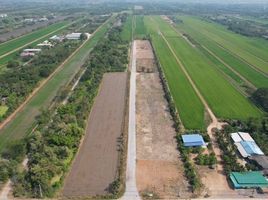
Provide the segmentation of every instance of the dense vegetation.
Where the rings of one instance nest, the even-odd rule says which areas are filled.
[[[28,161],[27,169],[20,173],[9,173],[9,164],[3,171],[3,177],[7,177],[7,173],[13,176],[15,186],[14,193],[15,196],[48,197],[52,197],[61,185],[65,174],[68,171],[70,163],[76,153],[82,136],[84,132],[85,124],[103,75],[105,72],[114,71],[124,71],[128,61],[127,57],[128,51],[128,43],[121,40],[119,36],[122,30],[122,27],[113,27],[109,32],[106,38],[99,42],[90,55],[88,60],[84,66],[86,70],[79,83],[66,105],[59,105],[56,112],[52,110],[45,111],[38,117],[38,127],[31,136],[25,140],[25,148]],[[115,185],[112,192],[117,193]],[[115,181],[114,185],[118,184]],[[13,158],[8,160],[13,160]]]
[[[9,62],[7,66],[10,69],[4,73],[0,74],[0,100],[9,108],[5,115],[0,116],[0,121],[14,111],[25,99],[33,90],[40,81],[41,80],[49,76],[61,62],[63,62],[78,46],[81,42],[71,42],[67,41],[57,45],[51,49],[45,49],[28,64],[26,65],[19,65],[18,62],[14,61]]]
[[[268,88],[260,88],[258,89],[253,93],[251,98],[252,98],[254,102],[258,105],[266,112],[268,112]]]

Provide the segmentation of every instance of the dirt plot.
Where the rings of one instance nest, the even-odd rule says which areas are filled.
[[[177,150],[177,144],[175,138],[174,138],[176,134],[174,128],[172,127],[173,123],[168,108],[168,104],[164,97],[164,93],[156,66],[149,66],[156,72],[152,73],[141,73],[137,74],[137,98],[136,96],[137,104],[136,116],[137,132],[137,186],[139,191],[142,196],[152,192],[156,197],[168,199],[181,197],[182,198],[187,198],[191,195],[188,189],[188,184],[183,174],[183,166],[179,158],[179,153]],[[137,59],[143,59],[140,55]],[[137,49],[137,54],[139,54],[139,49]]]
[[[155,67],[154,54],[153,56],[152,48],[149,41],[145,40],[136,40],[136,44],[137,54],[136,56],[137,60],[137,72],[154,72],[156,68]]]
[[[107,189],[109,186],[115,179],[117,173],[118,159],[118,142],[117,140],[120,136],[122,132],[122,126],[124,114],[127,84],[127,73],[108,73],[104,75],[99,93],[94,104],[88,121],[85,138],[73,164],[71,171],[66,180],[63,192],[63,196],[72,197],[82,197],[100,195],[104,195],[108,193]]]

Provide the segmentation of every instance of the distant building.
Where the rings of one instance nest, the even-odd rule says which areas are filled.
[[[22,53],[19,55],[22,57],[31,57],[35,56],[35,54],[40,52],[43,50],[39,49],[24,49]]]
[[[44,42],[37,45],[39,47],[53,47],[52,43],[47,40],[45,41]]]
[[[231,133],[231,137],[234,142],[235,146],[236,144],[237,149],[242,157],[246,158],[255,155],[264,155],[264,154],[259,147],[255,142],[253,138],[251,137],[249,133],[241,132],[237,132],[235,133]]]
[[[63,36],[59,36],[55,35],[51,37],[50,36],[49,40],[62,42],[64,39],[64,37]]]
[[[203,137],[199,134],[184,134],[186,135],[182,135],[182,138],[184,146],[188,147],[201,146],[206,146],[205,141],[204,143]]]
[[[257,171],[252,171],[248,172],[232,172],[229,177],[235,189],[252,188],[263,188],[268,187],[268,183],[267,179],[263,176],[261,172]]]
[[[70,40],[79,40],[81,36],[82,33],[70,33],[72,34],[68,34],[64,37],[67,39]]]
[[[67,34],[65,37],[66,39],[71,40],[79,40],[82,34],[83,33],[70,33],[72,34]],[[88,33],[85,33],[85,34],[87,37],[88,38],[92,35]]]
[[[44,22],[49,20],[45,17],[38,19],[39,22]]]

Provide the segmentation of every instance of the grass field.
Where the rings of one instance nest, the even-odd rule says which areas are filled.
[[[121,38],[126,41],[130,41],[132,37],[132,27],[133,15],[128,15],[127,19],[123,27],[123,30],[121,34]]]
[[[205,35],[220,45],[225,48],[238,58],[246,62],[264,72],[268,74],[268,58],[267,54],[268,48],[268,41],[258,38],[251,38],[234,33],[226,29],[225,27],[215,23],[210,23],[200,19],[194,17],[184,16],[179,16],[185,23],[190,25],[193,30],[201,34]]]
[[[146,35],[146,30],[144,22],[144,16],[138,15],[137,15],[133,18],[135,19],[134,28],[135,26],[134,34],[136,39],[141,39],[145,37]]]
[[[8,109],[8,107],[6,106],[0,106],[0,117],[4,115]]]
[[[88,57],[89,53],[96,44],[105,34],[110,26],[110,23],[107,23],[98,30],[94,36],[88,41],[85,44],[60,70],[42,87],[39,91],[26,105],[22,111],[18,113],[14,119],[6,126],[0,131],[0,152],[3,151],[4,147],[10,143],[8,142],[15,140],[20,139],[27,135],[34,124],[35,118],[39,114],[41,109],[49,106],[59,90],[71,81],[74,76],[78,72],[82,65]]]
[[[189,82],[178,65],[176,61],[168,47],[160,35],[158,35],[158,31],[157,24],[148,18],[150,17],[145,17],[145,21],[146,27],[148,31],[152,38],[152,42],[158,58],[163,70],[169,86],[170,91],[173,97],[176,107],[178,111],[183,124],[186,129],[205,129],[204,116],[205,116],[204,111],[204,107],[200,100],[191,86]]]
[[[55,30],[63,27],[67,25],[69,23],[67,22],[58,22],[60,23],[53,24],[45,28],[42,28],[38,30],[23,36],[13,40],[0,44],[0,56],[24,45],[32,41],[50,33],[51,32]]]
[[[188,42],[181,37],[169,37],[171,29],[169,24],[159,17],[153,18],[164,28],[163,33],[177,56],[181,61],[184,65],[189,74],[215,114],[218,118],[246,119],[250,117],[258,117],[262,116],[262,113],[231,85],[215,67],[214,67],[212,62],[197,48],[192,47]],[[168,34],[165,33],[167,29]]]
[[[216,42],[206,35],[201,33],[202,32],[196,32],[192,27],[192,25],[185,22],[185,23],[178,24],[176,27],[177,28],[182,32],[184,32],[190,35],[195,40],[200,44],[206,47],[236,71],[255,86],[258,88],[261,87],[268,87],[268,78],[263,74],[257,71],[245,62],[242,61],[234,56],[229,52],[219,46]],[[241,82],[240,78],[234,74],[231,70],[229,70],[223,65],[216,61],[214,64],[222,69],[227,74],[235,80],[239,82]]]

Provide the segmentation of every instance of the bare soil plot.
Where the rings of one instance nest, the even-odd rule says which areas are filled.
[[[121,135],[124,116],[127,82],[127,73],[109,73],[104,75],[99,93],[92,108],[88,121],[85,138],[77,155],[69,175],[67,177],[63,191],[63,195],[69,197],[82,197],[100,195],[104,195],[108,193],[107,189],[109,186],[115,179],[117,173],[118,159],[118,143],[117,139]]]
[[[190,197],[191,194],[188,190],[188,184],[183,174],[184,171],[183,166],[179,158],[179,153],[177,150],[177,144],[175,138],[174,138],[176,134],[174,128],[172,127],[173,123],[168,108],[168,104],[164,97],[164,93],[157,70],[155,66],[151,66],[155,71],[155,73],[141,73],[137,74],[137,95],[136,99],[137,101],[136,106],[137,108],[136,113],[137,135],[137,186],[141,196],[151,193],[155,194],[154,198],[163,198],[167,199],[180,197],[185,198]],[[137,60],[142,59],[141,55],[137,56]],[[137,54],[141,53],[137,47]]]
[[[137,60],[137,72],[154,72],[156,68],[155,67],[155,62],[153,53],[152,48],[149,41],[145,40],[136,40],[136,44],[137,56],[136,54]]]

